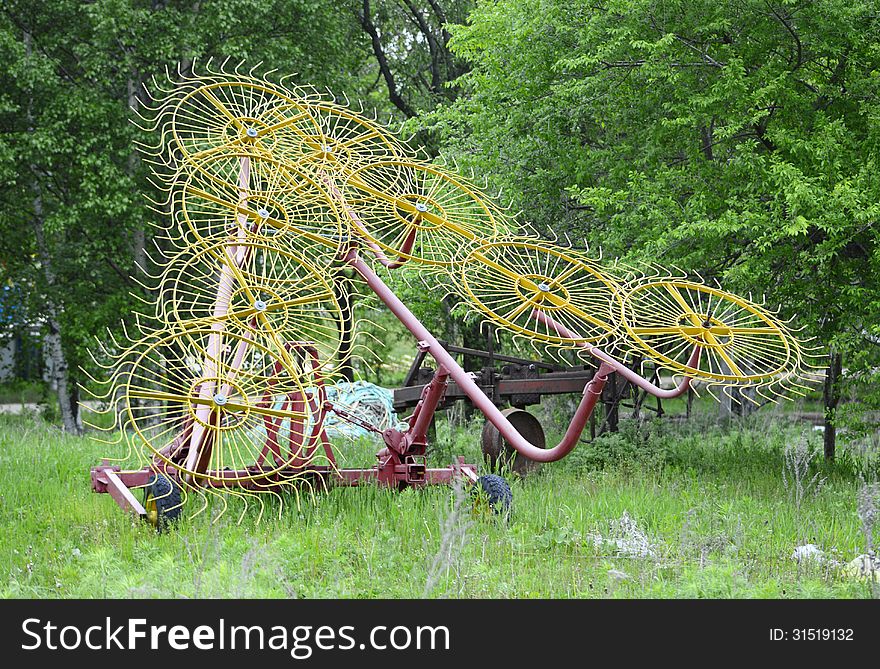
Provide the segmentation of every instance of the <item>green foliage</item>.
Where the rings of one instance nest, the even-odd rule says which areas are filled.
[[[464,93],[457,101],[422,120],[444,136],[447,154],[491,179],[539,228],[604,246],[608,253],[699,271],[706,279],[719,278],[732,290],[765,295],[827,345],[841,349],[851,378],[878,366],[877,332],[880,321],[880,178],[880,19],[872,0],[768,3],[758,0],[737,3],[619,0],[590,5],[572,0],[503,0],[480,3],[465,26],[455,26],[451,46],[473,66],[460,80]]]
[[[13,379],[0,383],[0,404],[27,404],[44,402],[48,399],[48,395],[46,387],[42,382],[25,380],[14,378]]]
[[[584,470],[615,468],[630,470],[654,469],[663,466],[668,458],[665,436],[668,431],[667,426],[662,420],[650,421],[640,426],[637,421],[625,419],[619,422],[619,431],[605,433],[574,451],[568,458],[572,461],[567,465]]]
[[[366,34],[375,28],[377,40],[370,43],[380,68],[378,75],[385,84],[385,94],[393,86],[392,103],[407,117],[424,110],[431,111],[440,101],[456,99],[458,92],[456,79],[468,68],[466,62],[451,52],[448,47],[450,25],[463,23],[474,4],[474,0],[350,0],[352,14],[356,14]]]

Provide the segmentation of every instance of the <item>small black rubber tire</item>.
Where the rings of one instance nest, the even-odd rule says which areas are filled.
[[[155,501],[156,511],[156,519],[154,524],[148,517],[148,522],[154,525],[157,531],[162,532],[172,522],[178,519],[182,512],[182,497],[180,485],[161,474],[156,474],[152,482],[145,490],[145,501],[144,506],[148,508]]]
[[[473,491],[478,495],[483,496],[494,514],[508,518],[511,512],[512,508],[513,495],[510,487],[503,477],[492,474],[479,476]]]

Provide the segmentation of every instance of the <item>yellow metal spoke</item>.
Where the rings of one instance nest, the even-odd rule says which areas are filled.
[[[686,315],[696,326],[700,327],[702,326],[702,322],[698,315],[693,310],[691,306],[686,302],[676,286],[672,284],[666,284],[665,287],[668,292],[682,308],[682,315]]]
[[[239,119],[232,114],[226,107],[211,91],[212,90],[206,88],[202,92],[205,98],[225,116],[237,126],[241,130],[245,130],[244,126],[240,123]]]
[[[266,135],[274,133],[291,125],[304,118],[309,118],[309,114],[305,112],[301,112],[299,115],[288,118],[278,122],[270,126],[257,130],[257,137],[260,138]],[[308,136],[304,133],[300,133],[294,126],[293,130],[304,136]]]

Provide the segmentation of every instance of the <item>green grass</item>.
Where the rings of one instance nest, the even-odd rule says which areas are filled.
[[[809,541],[847,561],[866,550],[857,509],[858,468],[866,465],[846,456],[832,469],[814,462],[810,471],[826,479],[798,505],[783,480],[784,446],[800,438],[801,427],[753,419],[724,429],[707,423],[654,427],[640,434],[625,423],[622,433],[582,446],[564,462],[544,466],[538,475],[512,483],[515,509],[510,523],[453,513],[454,494],[446,486],[398,493],[372,487],[332,490],[298,506],[291,497],[283,508],[268,499],[258,523],[259,508],[234,501],[220,518],[220,502],[160,535],[121,512],[109,496],[91,493],[88,472],[108,448],[84,438],[69,437],[33,418],[0,416],[0,594],[12,597],[570,597],[871,597],[871,585],[824,564],[799,565],[789,557],[796,546]],[[653,557],[625,557],[609,544],[596,544],[590,537],[610,534],[610,527],[626,512],[653,545]],[[441,426],[437,458],[458,452],[477,459],[479,426],[452,431]],[[349,461],[369,461],[370,443],[351,448]],[[450,555],[437,559],[445,523]]]

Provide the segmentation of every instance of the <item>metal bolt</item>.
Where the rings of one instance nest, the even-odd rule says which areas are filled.
[[[538,287],[541,292],[549,292],[551,289],[549,285],[546,283],[542,282],[538,284]]]
[[[260,208],[257,213],[262,218],[268,218],[270,213],[266,208]]]
[[[328,154],[332,152],[332,149],[330,145],[326,144],[322,144],[321,148],[322,152],[327,153],[329,153]]]
[[[425,212],[428,210],[428,206],[423,203],[420,202],[415,205],[415,208],[420,212]]]
[[[246,131],[247,136],[251,138],[256,138],[258,135],[258,131],[254,128],[247,128]]]
[[[267,308],[267,302],[259,299],[254,302],[254,308],[258,311],[265,311]]]
[[[219,394],[214,395],[213,399],[215,404],[219,406],[225,405],[227,401],[227,397],[221,393],[217,393]]]

